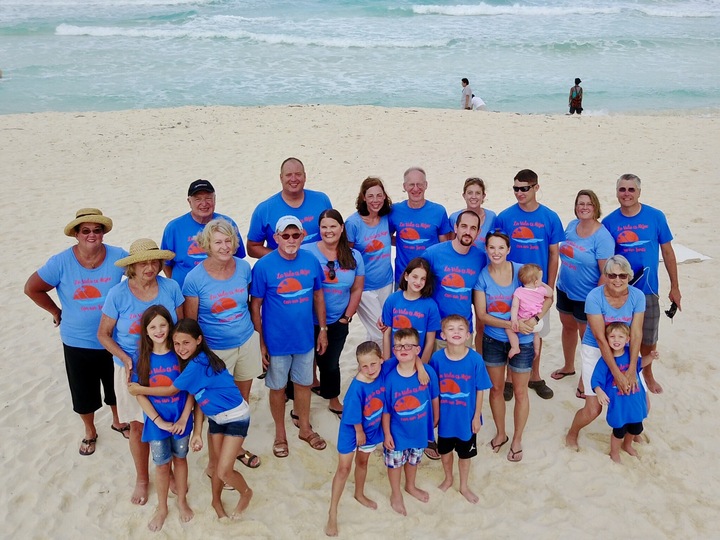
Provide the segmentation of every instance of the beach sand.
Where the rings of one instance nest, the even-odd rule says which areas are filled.
[[[719,375],[713,347],[712,313],[720,311],[717,287],[720,219],[716,211],[720,120],[712,117],[642,116],[571,117],[363,107],[285,106],[262,108],[189,108],[98,113],[58,113],[2,116],[0,126],[6,201],[1,215],[3,308],[0,312],[2,427],[0,518],[6,538],[144,538],[155,504],[154,490],[144,508],[128,502],[135,475],[125,439],[113,431],[107,406],[97,413],[98,449],[91,458],[78,455],[82,426],[71,408],[59,336],[49,316],[22,294],[23,283],[46,259],[75,242],[61,233],[79,207],[97,206],[116,223],[105,242],[127,248],[134,239],[148,236],[159,242],[165,223],[188,210],[185,199],[188,183],[197,178],[211,179],[217,190],[217,211],[233,216],[245,237],[253,207],[279,189],[279,163],[291,154],[305,161],[309,188],[326,192],[345,217],[352,213],[360,182],[368,175],[382,176],[393,200],[402,200],[402,173],[409,165],[422,165],[429,175],[427,197],[453,210],[462,207],[461,186],[467,176],[481,176],[488,184],[487,208],[499,211],[513,203],[512,178],[519,169],[530,168],[540,174],[540,201],[558,212],[565,224],[571,218],[574,195],[583,187],[597,191],[606,213],[615,208],[614,182],[621,173],[633,172],[643,180],[642,201],[665,211],[677,242],[710,256],[713,260],[678,267],[684,310],[671,322],[662,315],[657,375],[666,392],[654,398],[645,431],[650,442],[638,446],[639,460],[625,455],[620,467],[609,460],[609,428],[602,417],[582,432],[579,453],[564,448],[564,435],[581,401],[574,397],[577,376],[555,382],[549,372],[562,366],[559,322],[553,307],[551,333],[544,345],[542,372],[556,396],[545,402],[532,393],[522,463],[512,464],[486,447],[495,432],[486,396],[479,453],[472,465],[471,484],[481,501],[473,507],[454,489],[442,494],[436,487],[443,480],[440,462],[422,462],[417,484],[431,493],[428,505],[405,496],[408,517],[400,517],[389,508],[389,486],[380,454],[371,456],[366,492],[380,504],[374,512],[352,500],[352,477],[340,504],[340,538],[575,537],[715,538],[720,521],[720,474],[715,460],[720,444],[717,418]],[[203,474],[207,451],[190,455],[190,501],[197,517],[182,527],[173,500],[165,527],[156,537],[218,538],[222,537],[315,539],[322,537],[336,462],[335,440],[339,423],[320,398],[312,397],[312,423],[330,444],[320,453],[298,440],[288,417],[289,459],[272,457],[273,429],[264,385],[256,382],[251,400],[252,424],[246,447],[261,456],[264,464],[256,471],[237,465],[256,494],[241,522],[218,522],[210,506],[209,482]],[[355,320],[342,359],[343,389],[354,374],[354,349],[364,338],[364,328]],[[661,269],[661,307],[667,310],[668,275]],[[226,507],[233,508],[237,495],[225,491]]]

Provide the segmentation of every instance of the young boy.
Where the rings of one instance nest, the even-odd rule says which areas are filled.
[[[520,352],[518,329],[518,320],[535,318],[537,323],[534,328],[533,341],[534,349],[536,356],[540,351],[540,340],[539,333],[544,326],[541,314],[544,301],[546,297],[553,297],[553,292],[548,285],[542,282],[543,273],[540,265],[529,263],[522,266],[518,272],[518,279],[523,284],[514,291],[511,309],[511,317],[512,327],[505,330],[511,347],[507,358],[511,358]]]
[[[424,385],[419,381],[416,366],[420,349],[418,332],[412,328],[398,330],[395,334],[393,350],[398,363],[396,367],[387,373],[385,379],[385,408],[382,418],[382,425],[384,433],[384,456],[391,488],[391,505],[394,510],[402,515],[407,515],[401,490],[401,472],[405,470],[405,491],[422,502],[429,502],[429,493],[416,487],[417,466],[429,441],[434,439],[434,428],[437,422],[439,408],[437,375],[428,367],[429,383]]]
[[[613,377],[605,362],[599,361],[592,375],[591,384],[601,405],[608,405],[607,416],[608,423],[613,429],[610,444],[610,458],[617,463],[621,462],[619,452],[621,448],[634,457],[638,455],[632,444],[635,436],[640,435],[643,430],[642,422],[647,416],[648,411],[645,387],[640,381],[633,393],[626,395],[619,393]],[[629,353],[630,329],[626,324],[619,322],[613,322],[608,324],[605,330],[608,343],[613,352],[617,366],[623,374],[628,370],[630,363]],[[637,368],[638,373],[652,361],[652,357],[643,357],[642,362],[638,361]]]
[[[482,408],[484,391],[492,386],[481,355],[465,346],[470,335],[468,322],[463,316],[453,314],[442,319],[442,337],[448,348],[439,350],[432,355],[430,365],[437,374],[440,389],[438,450],[441,456],[445,477],[439,488],[444,492],[453,485],[453,449],[458,455],[458,466],[460,482],[459,492],[471,503],[476,504],[480,498],[468,487],[470,459],[477,455],[476,435],[482,426]]]
[[[332,483],[332,490],[328,521],[325,530],[327,536],[338,536],[337,511],[339,502],[352,466],[353,454],[355,458],[355,487],[354,496],[357,501],[368,508],[377,509],[377,504],[365,496],[364,489],[369,456],[378,444],[383,441],[383,433],[381,419],[384,407],[384,381],[381,375],[382,357],[379,346],[374,341],[367,341],[360,344],[355,351],[358,364],[358,373],[351,383],[344,398],[344,409],[339,429],[337,446],[339,455],[337,470]]]

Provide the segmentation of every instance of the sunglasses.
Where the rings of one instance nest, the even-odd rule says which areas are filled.
[[[667,310],[665,310],[665,313],[668,318],[672,320],[675,315],[676,315],[678,308],[677,304],[673,301],[671,304],[670,308]]]
[[[104,234],[104,229],[105,228],[99,227],[91,229],[89,228],[82,228],[78,231],[82,234],[86,236],[92,234],[99,235]]]
[[[517,193],[518,192],[523,192],[523,193],[527,192],[531,189],[537,185],[538,184],[531,184],[533,185],[525,186],[513,186],[513,191]]]
[[[288,240],[291,238],[295,240],[299,239],[302,235],[302,233],[297,232],[295,233],[285,233],[278,235],[284,240]]]
[[[619,278],[624,281],[628,279],[629,278],[629,274],[625,273],[608,273],[606,275],[609,280],[614,280],[618,278]]]
[[[328,269],[328,277],[330,280],[334,280],[336,278],[335,261],[329,261],[325,264]]]
[[[635,187],[621,187],[616,190],[620,193],[624,193],[626,192],[630,193],[634,193],[637,191]]]
[[[398,345],[394,345],[393,348],[394,351],[409,351],[413,349],[415,347],[419,347],[419,345],[415,344],[402,344]]]

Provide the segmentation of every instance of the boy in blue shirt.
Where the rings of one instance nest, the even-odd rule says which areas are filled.
[[[646,391],[642,383],[637,385],[636,390],[629,394],[623,394],[619,392],[609,368],[605,362],[599,361],[593,373],[591,385],[598,398],[600,405],[608,405],[607,418],[608,423],[613,429],[610,445],[610,458],[617,463],[621,462],[619,452],[621,448],[634,457],[638,455],[632,445],[635,437],[641,434],[643,430],[642,422],[647,416],[648,411]],[[630,327],[622,322],[611,322],[605,329],[608,344],[612,350],[617,365],[621,372],[626,372],[630,364],[629,349],[628,344],[630,340]],[[637,367],[638,372],[652,362],[652,354],[641,358],[642,362],[638,362]]]
[[[459,492],[470,502],[474,504],[480,499],[468,486],[470,459],[477,455],[476,436],[482,425],[482,409],[484,390],[490,389],[492,385],[481,355],[466,345],[470,333],[467,320],[462,315],[455,314],[445,317],[442,321],[442,335],[448,347],[435,352],[431,358],[430,365],[437,374],[440,389],[438,441],[438,450],[441,456],[445,477],[439,488],[444,492],[453,485],[453,449],[458,455],[458,466],[460,482]]]
[[[429,440],[434,440],[434,428],[437,423],[439,408],[439,389],[436,375],[432,369],[426,368],[430,379],[428,384],[423,384],[419,381],[416,364],[419,360],[419,336],[415,328],[398,329],[395,335],[393,350],[398,363],[396,367],[387,373],[385,379],[385,408],[382,419],[382,424],[384,435],[384,456],[391,488],[391,505],[394,510],[402,515],[407,515],[401,490],[401,472],[405,471],[405,491],[422,502],[429,502],[429,493],[416,487],[417,469]]]

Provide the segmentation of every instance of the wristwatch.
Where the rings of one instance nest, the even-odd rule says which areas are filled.
[[[534,317],[537,323],[541,322],[540,321],[540,318],[536,315]]]

